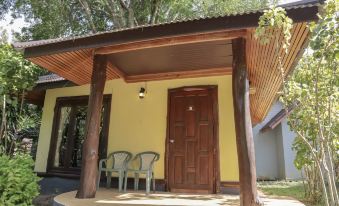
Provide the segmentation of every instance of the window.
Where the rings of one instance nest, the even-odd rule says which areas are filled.
[[[57,98],[56,103],[50,149],[48,163],[48,173],[59,173],[80,174],[82,159],[82,147],[85,137],[85,132],[88,100],[88,96],[80,96],[78,97],[65,97]],[[99,152],[99,159],[105,158],[107,149],[107,139],[108,133],[111,96],[109,95],[104,95],[100,127]]]

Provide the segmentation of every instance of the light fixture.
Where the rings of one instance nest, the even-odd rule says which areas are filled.
[[[255,88],[251,81],[249,81],[249,94],[252,95],[256,93],[256,86]]]
[[[256,93],[256,89],[257,88],[253,87],[250,86],[249,90],[249,94],[252,95]]]
[[[141,87],[139,93],[139,98],[142,99],[146,96],[145,95],[146,91],[144,87]]]

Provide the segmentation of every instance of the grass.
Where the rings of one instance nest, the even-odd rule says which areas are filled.
[[[303,185],[304,184],[300,181],[265,181],[263,182],[258,182],[258,187],[264,194],[273,196],[290,197],[291,197],[298,200],[302,202],[308,206],[319,206],[309,203],[305,198],[305,193]]]

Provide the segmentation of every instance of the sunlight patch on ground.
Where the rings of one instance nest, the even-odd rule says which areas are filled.
[[[147,195],[142,191],[134,192],[128,191],[128,193],[119,193],[115,190],[101,189],[97,193],[96,198],[88,199],[76,199],[75,197],[76,191],[61,194],[54,198],[54,205],[61,206],[114,206],[118,205],[123,206],[157,206],[161,205],[182,206],[222,206],[220,205],[229,206],[239,206],[239,195],[223,195],[219,194],[203,195],[188,194],[166,193],[161,192],[153,193]],[[265,197],[261,199],[265,204],[265,206],[304,206],[303,204],[295,200],[287,199],[276,199],[268,197]]]
[[[223,205],[228,201],[232,201],[237,202],[238,198],[237,196],[231,196],[226,199],[224,196],[214,195],[193,195],[171,194],[162,194],[164,193],[156,194],[152,194],[148,196],[143,194],[135,193],[129,193],[125,194],[119,195],[111,199],[99,200],[95,203],[111,204],[130,205],[175,205],[179,206],[192,205],[199,206],[212,205],[210,206],[217,205]]]

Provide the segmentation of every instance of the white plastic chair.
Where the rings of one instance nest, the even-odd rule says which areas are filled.
[[[128,163],[132,157],[132,154],[126,151],[117,151],[112,153],[105,159],[100,160],[99,165],[99,169],[97,183],[97,188],[99,188],[100,179],[101,175],[102,172],[106,172],[107,182],[106,181],[106,186],[108,189],[111,185],[111,177],[113,172],[118,173],[119,177],[119,192],[123,191],[122,190],[123,178],[124,180],[125,175],[127,175],[126,170],[127,172],[127,167]],[[112,165],[109,169],[108,167],[110,160],[111,161]]]
[[[137,169],[127,169],[127,171],[125,177],[125,182],[124,189],[126,192],[127,184],[127,173],[130,172],[134,173],[134,189],[138,191],[139,181],[139,175],[141,174],[145,174],[146,176],[146,194],[150,194],[150,190],[151,178],[153,181],[153,191],[155,191],[155,180],[153,171],[154,163],[159,160],[160,156],[157,152],[148,151],[146,152],[139,153],[135,156],[134,160],[140,159],[139,160],[139,168]]]

